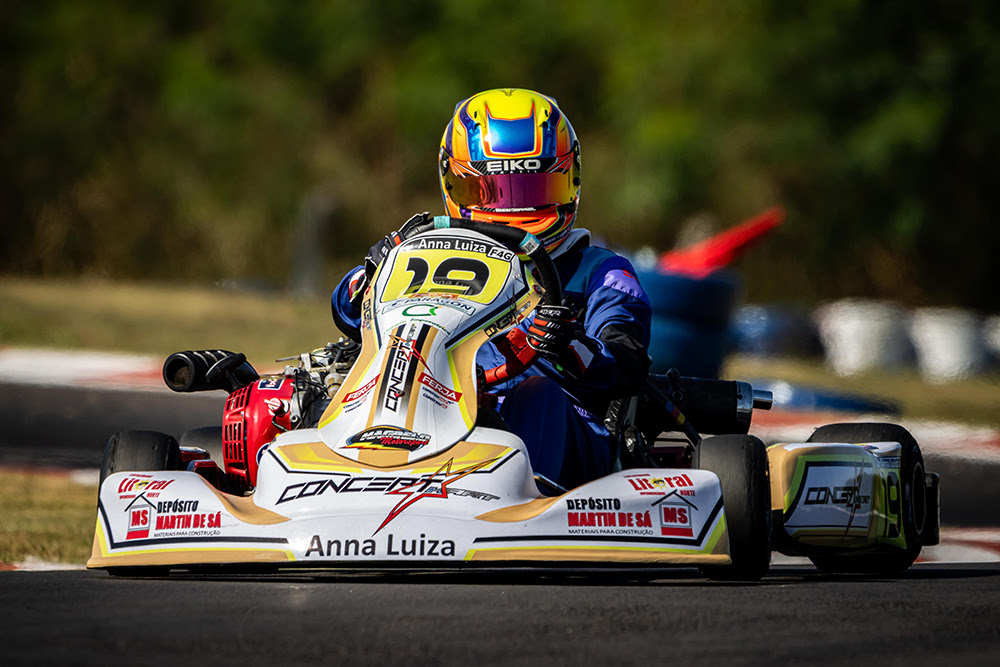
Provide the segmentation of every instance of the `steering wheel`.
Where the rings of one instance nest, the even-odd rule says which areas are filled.
[[[546,305],[562,305],[562,288],[560,279],[553,262],[547,251],[535,236],[524,230],[513,227],[444,216],[438,216],[427,222],[413,227],[402,234],[404,240],[434,229],[466,229],[480,233],[503,245],[515,253],[526,253],[538,271],[538,281],[544,291],[540,304]],[[539,353],[528,345],[526,332],[516,327],[492,342],[504,358],[505,362],[484,372],[484,388],[488,389],[522,373],[537,360]]]

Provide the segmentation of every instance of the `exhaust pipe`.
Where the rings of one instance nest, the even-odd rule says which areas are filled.
[[[259,379],[259,375],[246,360],[245,354],[222,350],[199,350],[178,352],[170,355],[164,362],[162,373],[163,379],[168,388],[176,392],[186,393],[222,389],[230,393]]]

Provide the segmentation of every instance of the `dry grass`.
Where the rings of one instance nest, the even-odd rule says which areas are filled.
[[[90,555],[96,518],[97,484],[80,484],[68,473],[7,470],[0,470],[0,564],[23,562],[29,555],[44,561],[83,564]]]
[[[873,372],[847,378],[837,376],[828,371],[820,360],[782,359],[765,359],[745,357],[732,357],[727,362],[725,374],[735,379],[770,378],[784,380],[791,383],[877,397],[899,405],[905,417],[912,418],[946,420],[986,426],[1000,427],[1000,376],[993,374],[946,384],[928,384],[912,369],[895,373]]]
[[[325,294],[308,299],[244,290],[127,284],[96,281],[47,281],[0,278],[0,345],[134,352],[166,356],[171,352],[188,349],[221,348],[246,353],[251,362],[261,368],[277,358],[308,351],[338,337]],[[907,417],[945,419],[1000,427],[1000,376],[995,375],[942,385],[926,385],[913,370],[897,374],[873,373],[845,379],[829,373],[819,361],[795,359],[760,359],[736,357],[729,359],[726,372],[729,377],[749,379],[759,377],[781,379],[806,385],[881,396],[902,406]]]
[[[339,334],[332,321],[328,297],[293,299],[274,294],[218,288],[201,288],[112,283],[97,281],[46,281],[0,278],[0,345],[42,347],[145,353],[165,356],[177,350],[219,348],[244,352],[253,363],[265,364],[276,358],[310,350],[337,338]]]

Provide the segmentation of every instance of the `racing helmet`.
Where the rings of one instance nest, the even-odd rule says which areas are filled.
[[[571,229],[576,215],[580,192],[580,148],[573,128],[553,98],[525,89],[496,89],[477,94],[459,103],[443,135],[439,155],[440,186],[448,216],[519,227],[535,235],[550,253],[565,240]]]

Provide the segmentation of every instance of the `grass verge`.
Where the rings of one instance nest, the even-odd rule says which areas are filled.
[[[0,564],[19,563],[31,556],[43,561],[80,564],[86,561],[91,552],[96,518],[97,484],[81,484],[68,473],[12,470],[0,470]]]
[[[0,278],[0,345],[143,353],[165,356],[175,351],[195,349],[226,349],[245,353],[252,364],[264,365],[277,358],[308,351],[338,338],[340,334],[332,322],[328,297],[292,298],[273,293],[221,288],[148,285],[85,280],[69,281],[52,281]]]
[[[0,277],[0,345],[130,352],[165,356],[178,350],[220,348],[245,353],[252,364],[264,368],[275,359],[308,351],[340,337],[333,324],[326,295],[294,298],[271,292],[205,287],[187,287],[117,283],[91,280],[47,281]],[[914,370],[892,373],[870,373],[845,379],[829,373],[820,360],[754,358],[733,356],[728,360],[724,376],[736,379],[770,378],[839,391],[875,395],[901,405],[905,418],[942,419],[1000,428],[1000,374],[937,385],[924,383]]]

